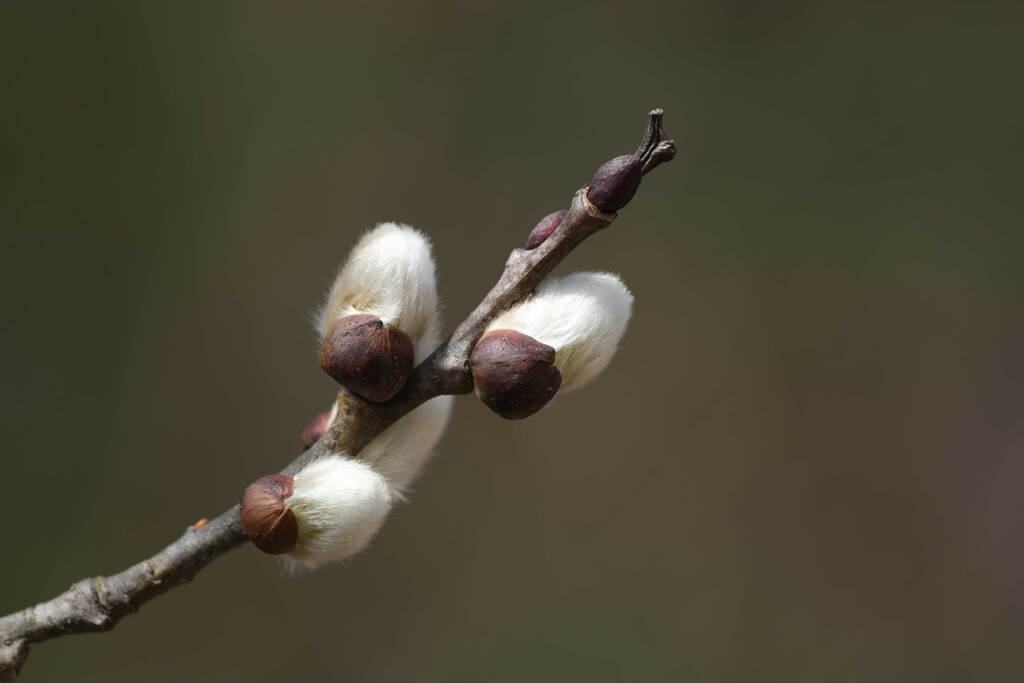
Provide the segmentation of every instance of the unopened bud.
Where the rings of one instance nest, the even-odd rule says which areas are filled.
[[[533,229],[529,235],[526,247],[529,250],[535,249],[547,239],[562,222],[567,214],[567,210],[560,210],[551,213],[542,218]]]
[[[298,526],[294,513],[285,501],[293,492],[293,477],[286,475],[267,475],[255,481],[245,490],[240,506],[240,515],[244,531],[257,548],[266,553],[276,555],[287,553],[295,548],[298,538]]]
[[[301,442],[304,449],[308,449],[314,445],[326,432],[334,418],[336,410],[336,406],[319,414],[312,419],[303,429],[301,435]]]
[[[638,189],[642,178],[642,161],[631,155],[626,155],[613,158],[601,166],[595,173],[586,197],[599,209],[605,213],[613,213],[624,207],[633,197]]]
[[[342,385],[354,393],[372,402],[382,402],[391,399],[404,385],[413,367],[414,351],[410,338],[402,331],[384,324],[378,317],[367,314],[356,314],[340,318],[322,340],[320,351],[320,364],[322,369]]]
[[[675,147],[673,142],[664,137],[662,126],[663,110],[654,108],[649,114],[649,121],[642,141],[638,149],[631,155],[615,157],[604,164],[595,172],[587,193],[587,199],[603,213],[615,213],[625,206],[637,192],[645,172],[657,164],[670,159],[675,156]]]
[[[561,384],[561,374],[554,365],[555,349],[531,337],[511,329],[498,329],[487,333],[475,346],[470,361],[476,393],[489,408],[506,419],[521,419],[534,414],[550,401]]]

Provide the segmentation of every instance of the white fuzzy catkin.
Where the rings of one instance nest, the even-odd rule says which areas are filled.
[[[409,492],[409,487],[429,460],[447,425],[453,404],[453,396],[440,396],[428,401],[403,417],[380,434],[364,448],[360,455],[385,477],[400,497]]]
[[[365,463],[348,457],[328,456],[309,464],[294,476],[293,494],[285,500],[294,513],[298,526],[298,541],[296,547],[285,558],[296,568],[312,568],[324,563],[342,560],[354,554],[366,546],[382,525],[392,505],[393,497],[391,489],[384,477]]]
[[[362,236],[336,278],[317,320],[317,329],[322,339],[337,318],[358,313],[373,314],[409,335],[414,345],[417,364],[436,349],[440,341],[440,320],[436,281],[436,270],[428,238],[412,226],[383,222]],[[383,475],[399,496],[405,492],[430,458],[447,424],[452,406],[452,397],[442,395],[417,408],[384,431],[363,449],[361,457]]]
[[[363,235],[350,254],[348,260],[339,272],[317,317],[316,326],[322,340],[335,322],[343,316],[355,314],[371,314],[408,335],[414,343],[415,363],[419,362],[433,351],[437,344],[439,328],[435,265],[429,240],[425,235],[411,226],[393,223],[382,223]]]
[[[571,391],[592,381],[608,366],[625,331],[632,310],[633,296],[618,276],[607,273],[581,272],[562,278],[549,278],[542,283],[533,297],[501,314],[490,323],[487,330],[510,329],[518,331],[554,348],[556,352],[555,365],[563,376],[559,392]]]
[[[360,453],[360,459],[368,463],[377,471],[386,478],[396,497],[402,500],[409,491],[410,486],[430,459],[448,423],[453,405],[454,396],[440,396],[426,402],[398,420],[371,441]],[[335,418],[338,410],[336,403],[328,420],[328,428]]]

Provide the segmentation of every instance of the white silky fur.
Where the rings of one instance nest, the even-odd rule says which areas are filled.
[[[287,500],[299,521],[300,536],[297,548],[285,558],[295,568],[311,568],[326,562],[343,559],[362,549],[381,526],[393,502],[403,498],[409,486],[428,461],[447,426],[453,400],[449,395],[427,401],[384,431],[363,449],[358,460],[333,456],[311,464],[295,476],[294,494]],[[382,223],[362,236],[337,276],[315,323],[321,339],[339,317],[359,313],[370,313],[411,336],[417,365],[440,344],[440,321],[435,266],[428,238],[408,225]],[[336,419],[336,404],[329,423]]]
[[[409,335],[415,347],[415,363],[419,363],[435,350],[440,341],[440,318],[436,282],[436,270],[428,237],[411,226],[393,223],[382,223],[362,236],[339,273],[317,320],[317,329],[322,339],[336,319],[359,312],[373,314]],[[434,399],[417,408],[375,438],[361,453],[361,459],[369,463],[387,479],[397,495],[403,495],[432,454],[448,422],[452,405],[452,396],[442,396]]]
[[[350,254],[348,260],[339,272],[317,317],[316,328],[322,340],[334,322],[343,316],[360,313],[375,314],[386,324],[396,327],[412,339],[415,350],[415,362],[419,362],[433,351],[439,334],[438,307],[435,265],[429,240],[425,235],[411,226],[393,223],[381,223],[363,235]]]
[[[447,425],[453,404],[453,396],[440,396],[426,402],[389,427],[364,448],[360,455],[385,477],[400,497],[404,497],[412,483],[429,460]]]
[[[424,403],[386,429],[369,443],[360,454],[360,459],[368,463],[386,479],[397,499],[404,499],[412,484],[432,456],[449,420],[454,400],[454,396],[439,396]],[[338,413],[336,404],[327,425],[331,424]]]
[[[294,476],[293,494],[286,500],[297,520],[299,532],[298,545],[284,558],[294,569],[313,568],[324,563],[342,560],[354,554],[366,546],[382,525],[392,505],[393,497],[391,489],[384,477],[364,462],[342,456],[328,456],[309,464]]]
[[[511,328],[554,348],[556,352],[555,365],[563,376],[559,392],[571,391],[593,381],[609,364],[624,333],[631,314],[633,297],[617,275],[606,273],[581,272],[562,278],[549,278],[542,283],[533,297],[501,314],[491,322],[486,331]]]

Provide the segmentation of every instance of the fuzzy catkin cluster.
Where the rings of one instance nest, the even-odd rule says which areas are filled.
[[[298,543],[287,557],[308,567],[345,558],[364,548],[383,522],[393,502],[402,498],[431,456],[449,420],[453,397],[441,396],[424,403],[380,434],[365,448],[358,459],[345,456],[331,456],[309,465],[295,476],[294,492],[289,501],[299,525]],[[408,225],[384,223],[363,235],[340,270],[317,317],[316,326],[322,342],[337,323],[352,315],[368,315],[408,336],[412,343],[414,364],[420,362],[439,345],[440,317],[436,283],[436,270],[430,242],[421,232]]]
[[[453,396],[440,396],[423,404],[379,434],[357,457],[330,455],[311,463],[293,477],[273,474],[250,485],[242,502],[242,521],[251,539],[264,551],[283,555],[292,567],[309,568],[350,557],[368,544],[384,522],[393,504],[403,498],[430,458],[449,420]],[[427,357],[440,343],[440,321],[435,266],[429,239],[407,224],[383,223],[361,237],[338,274],[315,321],[321,344],[321,367],[347,389],[369,401],[386,401],[400,391],[413,367]],[[532,297],[494,318],[475,347],[470,362],[477,396],[502,417],[520,418],[540,410],[559,391],[571,391],[592,381],[608,366],[629,321],[633,298],[617,276],[605,273],[577,273],[561,279],[549,277]],[[338,409],[318,417],[306,431],[307,446],[329,429]]]
[[[317,327],[322,340],[339,320],[354,314],[369,314],[377,317],[386,325],[396,328],[411,338],[414,351],[413,363],[418,364],[436,349],[440,341],[440,310],[436,284],[436,270],[430,242],[425,235],[411,226],[393,223],[383,223],[366,233],[359,241],[339,272],[317,319]],[[360,459],[369,462],[385,477],[396,494],[404,493],[423,468],[441,437],[450,417],[453,396],[440,396],[421,405],[375,438],[363,451]]]

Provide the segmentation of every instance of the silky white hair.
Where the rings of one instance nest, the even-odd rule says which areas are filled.
[[[631,314],[634,298],[618,276],[608,273],[580,272],[561,278],[549,278],[540,285],[534,297],[502,313],[491,322],[486,331],[509,329],[518,331],[554,348],[556,352],[555,365],[563,376],[559,392],[571,391],[592,381],[608,366],[624,333]]]
[[[316,326],[322,340],[338,317],[359,313],[370,313],[409,335],[415,347],[415,363],[420,363],[440,344],[440,316],[436,282],[436,270],[429,239],[410,225],[383,222],[362,236],[338,274],[316,321]],[[385,430],[363,449],[359,458],[385,478],[395,499],[402,499],[431,456],[447,425],[453,404],[453,396],[439,396],[418,407]],[[328,423],[335,419],[338,409],[336,404]]]
[[[446,395],[429,400],[398,420],[373,439],[360,453],[360,459],[366,462],[384,477],[392,488],[395,500],[403,500],[410,490],[410,486],[430,459],[447,426],[453,406],[454,396]],[[338,408],[336,403],[328,420],[328,428],[337,416]]]
[[[385,477],[401,499],[409,492],[409,488],[431,457],[447,426],[453,403],[454,396],[439,396],[419,406],[373,439],[363,450],[360,455]]]
[[[294,476],[293,494],[285,500],[294,513],[298,527],[298,541],[296,547],[284,558],[294,569],[313,568],[324,563],[342,560],[356,553],[367,545],[382,525],[392,505],[393,497],[391,489],[384,477],[364,462],[343,456],[326,456],[308,465]]]
[[[363,235],[351,252],[346,263],[340,270],[316,319],[316,328],[322,340],[336,320],[344,316],[362,313],[375,315],[385,323],[402,331],[412,339],[415,350],[415,363],[419,362],[436,347],[439,328],[435,265],[429,240],[423,233],[408,225],[393,223],[381,223]]]

